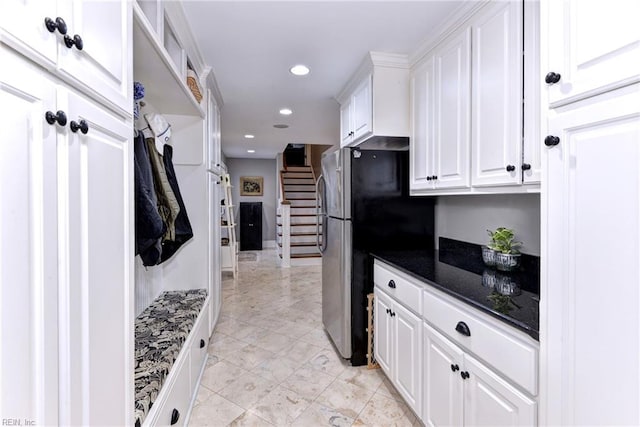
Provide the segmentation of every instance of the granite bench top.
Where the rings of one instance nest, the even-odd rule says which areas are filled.
[[[135,427],[140,427],[144,421],[155,401],[166,379],[202,308],[208,292],[204,289],[181,291],[168,291],[163,293],[135,319],[135,368],[134,372],[135,390]]]

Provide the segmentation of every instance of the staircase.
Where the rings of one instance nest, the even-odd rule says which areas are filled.
[[[291,166],[280,172],[283,186],[284,199],[290,203],[290,256],[292,264],[313,264],[322,260],[316,244],[316,204],[315,177],[310,166]],[[277,228],[279,252],[282,253],[282,240],[283,235],[282,224],[282,215],[277,216]]]

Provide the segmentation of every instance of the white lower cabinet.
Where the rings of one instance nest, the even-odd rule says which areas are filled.
[[[536,424],[536,401],[519,391],[482,363],[440,334],[426,322],[424,322],[424,373],[423,420],[427,426],[464,425],[519,426]]]
[[[421,411],[422,377],[422,345],[421,318],[404,307],[399,301],[395,300],[376,287],[374,291],[375,295],[376,307],[374,345],[376,359],[399,392],[416,414],[420,415]]]

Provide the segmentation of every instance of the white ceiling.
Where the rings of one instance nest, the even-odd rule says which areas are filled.
[[[186,14],[206,63],[212,67],[224,100],[222,112],[222,148],[226,157],[273,158],[289,143],[324,144],[334,145],[339,140],[339,107],[335,97],[358,67],[368,51],[375,51],[411,54],[450,15],[462,4],[458,1],[201,1],[183,1]],[[310,66],[311,72],[307,77],[297,77],[289,73],[289,67],[300,63]],[[293,115],[283,116],[277,111],[284,107],[292,108]],[[288,124],[289,129],[274,129],[273,124]],[[255,134],[255,140],[244,139],[246,133]],[[247,149],[256,149],[254,154],[247,153]]]

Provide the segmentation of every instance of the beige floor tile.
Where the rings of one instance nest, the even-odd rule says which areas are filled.
[[[310,332],[300,337],[300,340],[310,343],[323,348],[333,348],[331,342],[323,328],[321,329],[316,328],[311,330]]]
[[[254,344],[259,347],[263,348],[275,353],[278,353],[286,348],[290,347],[294,343],[294,339],[286,335],[281,334],[273,332],[270,332],[265,334],[262,338],[258,339]]]
[[[224,427],[242,414],[245,410],[217,394],[213,393],[208,399],[197,405],[193,409],[189,421],[189,426],[205,426]]]
[[[274,388],[275,384],[251,372],[247,372],[228,384],[227,386],[218,392],[223,397],[237,405],[243,408],[248,409],[265,396]]]
[[[250,370],[252,372],[268,380],[278,384],[287,378],[303,364],[286,356],[277,354],[266,359]]]
[[[346,382],[369,389],[369,390],[376,391],[379,387],[385,377],[384,376],[380,369],[369,369],[365,366],[361,366],[357,367],[349,367],[342,372],[338,378]]]
[[[361,412],[353,425],[378,426],[412,427],[414,419],[413,415],[406,405],[396,400],[379,395],[374,395]]]
[[[374,392],[365,388],[351,384],[341,380],[334,380],[316,400],[317,403],[332,408],[345,415],[352,418],[356,418],[360,412],[374,394]]]
[[[403,401],[403,399],[399,393],[386,376],[387,375],[383,375],[383,380],[380,385],[378,389],[376,390],[376,394],[386,397],[394,399],[394,400]]]
[[[294,427],[319,427],[323,426],[334,427],[350,427],[354,421],[354,419],[344,415],[331,408],[326,407],[317,403],[313,403],[290,425]]]
[[[333,382],[335,378],[331,376],[308,367],[302,367],[295,372],[281,383],[281,385],[301,395],[302,396],[312,400],[316,398]]]
[[[216,356],[222,359],[226,358],[230,354],[235,352],[247,346],[247,343],[236,339],[228,335],[226,338],[215,343],[210,344],[208,348],[208,354]]]
[[[251,413],[272,423],[277,426],[283,426],[292,423],[313,401],[305,398],[290,390],[280,386],[278,386],[249,410]]]
[[[231,364],[224,360],[222,360],[214,365],[206,368],[202,376],[201,384],[210,390],[215,392],[219,391],[225,387],[240,376],[248,371],[246,370]]]
[[[194,404],[194,406],[199,404],[208,399],[214,392],[202,385],[200,385],[196,397]]]
[[[313,357],[323,350],[323,348],[307,342],[301,340],[297,340],[290,347],[286,348],[279,353],[291,359],[297,360],[301,363],[306,363]]]
[[[274,425],[265,420],[247,411],[239,417],[229,424],[229,427],[269,427]]]
[[[349,365],[339,357],[333,349],[323,349],[309,360],[308,365],[312,368],[336,377],[342,373],[346,368]]]
[[[267,359],[272,357],[276,354],[269,351],[251,344],[235,352],[228,354],[224,359],[230,363],[248,370],[252,369]]]

